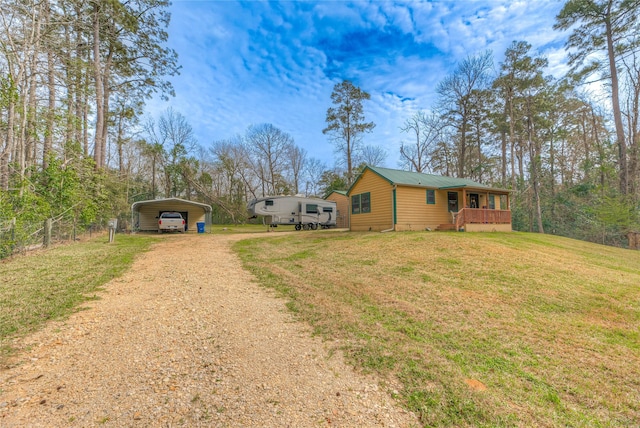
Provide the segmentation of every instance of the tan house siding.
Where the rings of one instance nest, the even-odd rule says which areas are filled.
[[[350,190],[349,195],[350,229],[353,231],[377,231],[386,230],[392,228],[393,216],[393,202],[392,197],[393,187],[388,181],[370,170],[366,170],[356,184]],[[371,213],[351,214],[351,198],[355,195],[370,192]]]
[[[435,204],[427,204],[426,197],[427,189],[414,187],[402,186],[397,186],[396,205],[397,216],[396,231],[402,231],[434,229],[441,224],[452,223],[452,216],[447,212],[447,191],[435,190]]]
[[[438,190],[436,193],[436,203],[435,207],[437,207],[438,213],[434,213],[437,217],[434,216],[434,222],[437,221],[437,225],[444,224],[449,224],[453,223],[454,218],[452,213],[448,211],[448,192],[458,193],[458,197],[459,209],[463,208],[461,200],[462,196],[460,192],[449,190]]]
[[[507,209],[501,207],[501,199],[500,195],[494,195],[495,207],[496,211],[497,210]]]
[[[177,202],[169,202],[160,206],[158,205],[144,205],[140,207],[139,217],[138,218],[139,224],[137,228],[142,231],[158,231],[158,219],[155,217],[159,216],[160,211],[167,211],[188,212],[188,230],[193,231],[197,230],[196,222],[205,222],[205,214],[204,209],[196,206],[184,204]]]
[[[510,228],[509,191],[504,189],[495,189],[465,178],[446,177],[429,174],[367,166],[348,192],[350,209],[350,229],[354,231],[367,231],[394,230],[398,231],[441,230],[506,230]],[[354,196],[368,194],[370,198],[370,213],[353,213]],[[457,195],[456,203],[449,204],[449,194]],[[474,226],[464,229],[469,223],[491,225],[479,227]],[[494,206],[489,207],[490,196],[494,198]]]
[[[336,227],[341,228],[349,228],[349,197],[333,191],[330,195],[325,198],[327,200],[336,202],[336,206],[338,214],[336,221]]]

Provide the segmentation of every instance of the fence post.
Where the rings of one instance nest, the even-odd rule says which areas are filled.
[[[12,218],[10,229],[11,227],[11,242],[10,251],[12,254],[15,249],[16,245],[16,217]]]
[[[45,248],[50,246],[51,241],[52,225],[52,220],[53,219],[49,218],[45,220],[44,229],[44,240],[43,244]]]

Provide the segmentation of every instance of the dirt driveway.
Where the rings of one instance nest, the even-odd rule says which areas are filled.
[[[309,328],[293,321],[282,300],[255,284],[251,275],[242,269],[239,260],[230,250],[231,243],[248,235],[171,235],[137,260],[130,271],[107,285],[99,300],[87,304],[88,309],[75,314],[65,322],[51,323],[43,330],[17,343],[24,349],[11,368],[0,371],[0,427],[130,427],[322,427],[400,427],[417,426],[416,418],[395,406],[388,392],[379,387],[375,379],[360,375],[345,365],[339,352],[330,352],[335,345],[310,336]],[[167,268],[165,261],[178,255],[179,263]]]

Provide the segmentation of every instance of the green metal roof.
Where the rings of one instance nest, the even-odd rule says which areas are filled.
[[[333,190],[326,195],[322,198],[326,200],[331,194],[336,193],[342,195],[346,197],[347,195],[347,190]]]
[[[442,189],[453,188],[465,188],[482,189],[508,192],[508,190],[494,188],[468,179],[451,177],[397,170],[379,167],[374,167],[366,166],[361,175],[368,169],[385,179],[392,185],[403,185],[430,188]],[[358,182],[360,177],[354,182],[354,186]]]

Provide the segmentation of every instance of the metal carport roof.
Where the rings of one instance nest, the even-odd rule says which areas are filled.
[[[212,206],[203,203],[176,198],[163,198],[161,199],[147,200],[134,202],[131,207],[131,222],[133,230],[139,230],[141,225],[136,223],[136,216],[139,219],[141,207],[157,206],[162,207],[162,205],[175,204],[189,205],[195,208],[201,208],[204,212],[206,225],[211,225],[212,221]]]
[[[212,207],[206,204],[193,201],[186,200],[178,198],[163,198],[161,199],[150,200],[134,202],[131,207],[132,212],[139,212],[139,207],[143,205],[160,205],[165,204],[169,202],[183,203],[198,206],[204,209],[205,213],[212,213]]]

